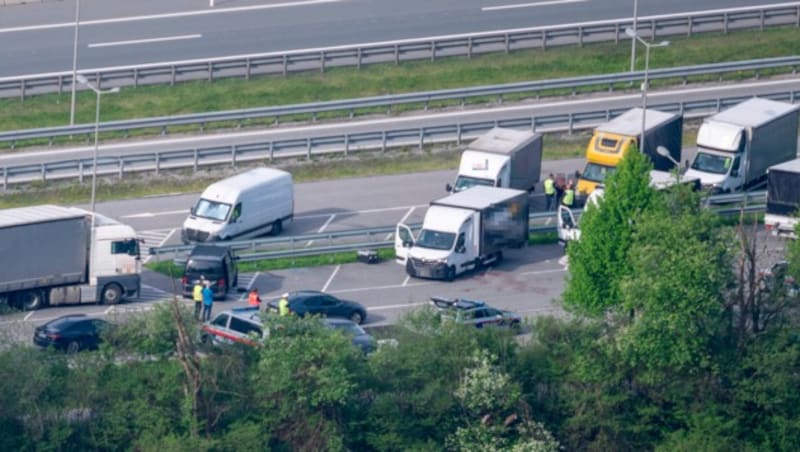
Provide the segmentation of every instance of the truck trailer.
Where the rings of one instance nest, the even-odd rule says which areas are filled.
[[[793,238],[797,238],[795,227],[798,222],[798,210],[800,206],[800,159],[795,159],[784,163],[770,167],[767,171],[767,200],[766,211],[764,220],[765,228],[774,235]]]
[[[50,305],[62,305],[92,303],[116,304],[127,296],[132,296],[139,293],[141,267],[138,238],[132,228],[100,215],[95,215],[94,228],[92,232],[92,213],[79,209],[48,205],[0,210],[0,301],[19,309],[31,310]]]
[[[463,272],[502,260],[504,248],[525,246],[528,240],[529,197],[526,191],[503,188],[476,186],[431,202],[425,215],[421,231],[416,238],[409,227],[403,224],[396,225],[395,246],[397,262],[405,265],[408,276],[452,280]]]
[[[798,125],[798,112],[800,106],[759,98],[753,98],[705,119],[698,132],[697,139],[697,152],[691,165],[687,171],[687,175],[700,178],[702,186],[713,194],[734,192],[748,189],[762,185],[766,178],[767,168],[794,159],[797,153]]]
[[[649,109],[634,108],[596,128],[588,144],[586,154],[586,166],[578,181],[577,192],[580,199],[586,199],[597,186],[604,183],[605,178],[615,170],[627,151],[635,147],[648,156],[653,163],[654,169],[660,171],[670,171],[675,165],[672,161],[680,162],[681,156],[683,119],[681,115]],[[672,160],[658,153],[659,146],[668,150]],[[644,144],[640,143],[644,127]]]
[[[456,179],[453,185],[447,184],[446,191],[456,193],[476,185],[509,188],[531,191],[540,180],[542,156],[542,135],[530,132],[496,127],[469,144],[462,154]]]

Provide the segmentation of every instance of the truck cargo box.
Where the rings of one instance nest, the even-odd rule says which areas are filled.
[[[766,213],[771,214],[789,216],[794,215],[800,205],[800,159],[794,159],[794,160],[778,165],[772,167],[768,170],[767,177],[767,202]]]
[[[0,210],[0,289],[0,293],[58,285],[86,283],[90,235],[90,220],[85,213],[62,207],[45,205],[41,206]]]

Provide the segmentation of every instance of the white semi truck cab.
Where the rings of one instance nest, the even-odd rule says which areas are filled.
[[[764,182],[767,168],[795,158],[797,152],[798,112],[799,106],[765,99],[753,98],[708,118],[702,123],[697,136],[697,153],[685,175],[699,178],[703,187],[713,193],[729,193],[756,187]]]

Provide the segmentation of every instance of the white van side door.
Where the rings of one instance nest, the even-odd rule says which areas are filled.
[[[410,228],[404,224],[397,224],[395,234],[394,241],[396,258],[396,262],[403,265],[406,263],[408,251],[415,243],[415,238]]]
[[[560,205],[557,213],[558,225],[558,234],[559,242],[564,244],[571,240],[578,240],[580,237],[580,229],[571,210],[567,206]]]

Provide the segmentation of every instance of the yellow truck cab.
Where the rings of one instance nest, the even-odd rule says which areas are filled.
[[[634,108],[595,129],[587,147],[586,155],[587,163],[578,181],[577,191],[579,198],[586,199],[599,184],[603,184],[607,176],[614,171],[628,150],[638,145],[641,137],[643,110],[639,108]],[[655,170],[668,171],[674,167],[674,163],[667,158],[658,154],[656,148],[661,147],[668,149],[673,159],[680,162],[682,138],[682,116],[649,109],[644,114],[645,143],[641,150],[653,161]]]

